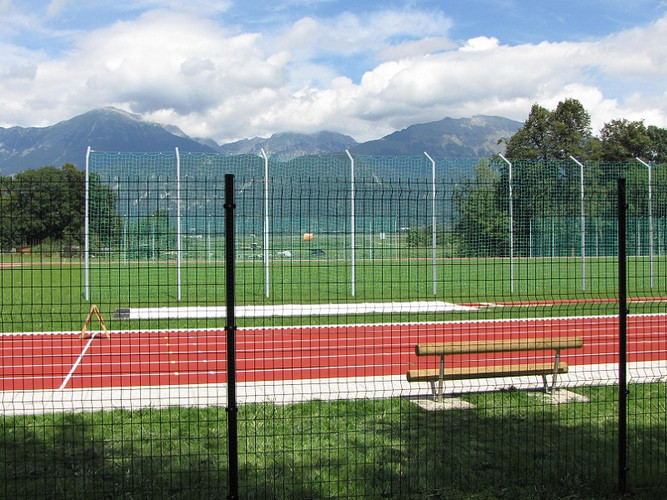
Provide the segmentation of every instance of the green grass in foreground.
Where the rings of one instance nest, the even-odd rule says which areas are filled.
[[[494,499],[617,498],[617,387],[581,388],[576,391],[589,397],[591,402],[553,406],[519,391],[463,395],[478,408],[471,410],[425,412],[405,399],[316,402],[289,405],[257,404],[242,406],[239,413],[240,478],[241,498],[293,499],[298,498],[459,498]],[[162,499],[221,498],[227,495],[227,447],[226,414],[223,408],[192,409],[175,407],[170,409],[13,417],[3,418],[0,436],[2,478],[0,495],[9,498],[103,498]],[[633,385],[630,398],[628,453],[630,496],[636,498],[664,498],[667,494],[667,456],[667,420],[664,384]]]

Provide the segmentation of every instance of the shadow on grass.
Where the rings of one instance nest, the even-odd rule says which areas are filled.
[[[547,499],[576,498],[619,498],[617,425],[613,389],[603,388],[593,391],[591,403],[573,403],[555,406],[519,391],[512,391],[480,395],[466,395],[466,399],[478,407],[474,410],[426,411],[402,399],[398,416],[386,416],[376,424],[377,430],[390,445],[383,447],[374,462],[365,463],[363,475],[369,478],[366,484],[384,485],[383,496],[394,498],[524,498]],[[664,409],[660,415],[654,415],[647,424],[636,418],[629,432],[628,463],[635,469],[628,472],[629,497],[638,498],[667,498],[667,483],[664,479],[667,468],[667,426]],[[377,489],[368,488],[368,496],[377,495]]]
[[[267,404],[241,406],[239,416],[240,498],[284,499],[331,498],[536,498],[617,498],[617,422],[613,389],[597,388],[586,391],[592,402],[552,406],[518,391],[465,396],[477,409],[427,412],[405,399],[316,402],[282,406]],[[225,498],[228,492],[226,413],[223,408],[171,408],[159,410],[123,411],[88,414],[65,414],[4,418],[0,435],[0,496],[8,498],[108,498],[157,499]],[[667,498],[665,482],[667,438],[664,408],[656,413],[652,402],[655,395],[649,395],[630,428],[629,479],[631,495],[637,498]],[[664,397],[664,387],[657,394]]]

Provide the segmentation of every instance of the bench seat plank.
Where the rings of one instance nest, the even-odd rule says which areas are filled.
[[[454,380],[499,377],[524,376],[531,375],[554,375],[554,363],[529,363],[531,364],[490,366],[480,366],[445,368],[443,380]],[[419,382],[421,381],[432,382],[440,380],[440,373],[439,369],[421,369],[419,370],[409,370],[407,374],[407,380],[410,382]],[[568,365],[564,362],[559,362],[557,374],[568,373]]]
[[[544,350],[569,349],[582,347],[584,342],[582,337],[557,337],[553,338],[519,339],[492,340],[472,341],[458,341],[439,343],[433,343],[417,344],[415,353],[419,356],[465,354],[480,353]]]

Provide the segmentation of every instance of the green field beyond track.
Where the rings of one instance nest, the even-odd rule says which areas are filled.
[[[326,258],[303,260],[285,259],[272,261],[269,271],[269,296],[266,298],[265,267],[261,260],[240,260],[236,267],[236,305],[255,305],[366,302],[397,302],[436,300],[460,304],[505,303],[503,308],[484,307],[478,311],[414,315],[402,314],[382,319],[369,315],[350,317],[285,318],[256,320],[244,319],[240,326],[259,324],[269,325],[383,321],[415,321],[501,317],[522,317],[540,315],[577,315],[614,313],[617,307],[613,302],[601,303],[596,300],[617,297],[617,260],[613,258],[586,258],[585,269],[580,258],[516,258],[511,264],[509,259],[438,259],[436,267],[436,292],[434,296],[433,261],[425,256],[417,258],[388,259],[356,259],[354,273],[354,296],[352,296],[352,268],[347,260]],[[89,302],[84,299],[84,270],[81,263],[46,259],[28,259],[3,259],[0,274],[2,282],[0,328],[1,332],[80,330],[91,305],[96,303],[111,329],[222,327],[224,319],[135,322],[113,320],[113,313],[119,308],[178,306],[225,306],[225,266],[223,262],[182,262],[180,276],[181,296],[178,300],[178,275],[176,262],[91,260]],[[665,276],[667,257],[654,258],[652,267],[648,257],[633,257],[628,260],[628,296],[633,297],[659,297],[667,295],[663,284],[655,280],[651,288],[651,266],[655,276]],[[510,307],[507,303],[544,302],[551,304],[534,307]],[[658,311],[651,304],[634,305],[634,312]]]

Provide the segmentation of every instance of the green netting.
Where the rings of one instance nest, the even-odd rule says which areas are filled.
[[[216,260],[222,254],[224,174],[231,173],[236,175],[238,214],[237,228],[247,259],[261,258],[259,251],[268,245],[273,252],[301,252],[309,255],[320,249],[342,258],[355,235],[364,235],[357,246],[368,251],[358,255],[370,257],[372,249],[409,235],[417,245],[432,242],[435,231],[438,246],[447,246],[447,256],[583,257],[613,255],[616,178],[626,177],[629,211],[628,251],[634,255],[662,255],[665,250],[665,221],[667,217],[667,172],[662,165],[652,166],[650,187],[647,168],[640,163],[603,164],[569,161],[508,163],[499,157],[486,160],[450,160],[430,157],[308,156],[286,159],[244,155],[188,154],[164,153],[146,154],[91,152],[89,164],[90,174],[89,227],[91,255],[127,259],[169,260],[178,250],[183,258]]]

